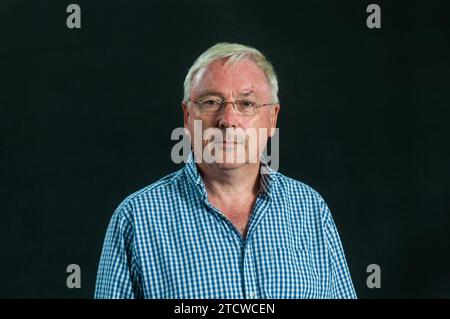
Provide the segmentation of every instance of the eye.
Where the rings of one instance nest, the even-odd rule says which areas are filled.
[[[239,101],[240,105],[245,108],[253,108],[256,104],[255,102],[246,100],[241,100],[243,101]]]
[[[222,102],[218,100],[208,99],[210,100],[206,100],[202,102],[203,106],[219,106],[221,103]]]

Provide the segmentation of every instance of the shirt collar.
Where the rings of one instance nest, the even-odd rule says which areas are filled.
[[[276,171],[271,168],[268,164],[266,158],[262,155],[260,165],[260,188],[259,193],[264,196],[270,197],[273,192],[273,189],[277,179]],[[196,165],[193,151],[191,151],[186,161],[185,168],[185,172],[189,181],[197,190],[203,198],[207,198],[207,192],[204,183]]]

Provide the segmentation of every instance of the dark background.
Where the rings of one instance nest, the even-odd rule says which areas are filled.
[[[321,193],[330,207],[339,230],[356,290],[360,298],[450,298],[450,212],[449,47],[449,8],[445,1],[373,1],[381,6],[382,29],[367,29],[366,8],[371,1],[192,1],[155,0],[149,1],[1,1],[0,10],[0,298],[92,298],[97,267],[107,225],[114,210],[126,196],[182,166],[171,162],[170,151],[175,142],[169,138],[173,129],[182,126],[181,100],[183,80],[191,64],[208,47],[218,42],[237,42],[257,47],[272,61],[279,76],[281,108],[279,117],[280,137],[280,172],[307,183]],[[66,266],[73,263],[79,264],[82,272],[82,289],[67,289],[66,284]],[[80,4],[82,29],[66,28],[66,8],[69,3]],[[381,289],[366,288],[366,266],[379,263],[382,271]]]

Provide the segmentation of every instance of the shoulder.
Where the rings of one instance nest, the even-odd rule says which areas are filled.
[[[181,169],[165,176],[155,182],[140,189],[127,196],[120,204],[117,208],[115,213],[122,215],[123,218],[129,219],[133,219],[132,215],[141,210],[147,210],[155,206],[160,205],[168,201],[169,197],[179,188],[184,174],[183,169]]]
[[[287,199],[292,205],[301,207],[302,209],[321,215],[322,219],[326,219],[329,212],[329,210],[325,200],[319,192],[311,186],[302,181],[287,176],[279,172],[275,172],[276,185],[276,192]]]
[[[287,176],[279,172],[275,172],[275,176],[278,187],[288,195],[291,196],[302,197],[311,200],[315,202],[324,202],[323,198],[318,191],[317,191],[312,187],[304,182]]]

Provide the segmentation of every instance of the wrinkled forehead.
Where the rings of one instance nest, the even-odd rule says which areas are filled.
[[[269,87],[266,75],[252,60],[245,58],[238,61],[230,63],[223,59],[214,62],[204,67],[198,71],[192,79],[191,88],[191,95],[196,95],[205,91],[218,92],[225,94],[229,93],[238,94],[242,94],[251,91],[256,95],[263,97],[269,94]]]

